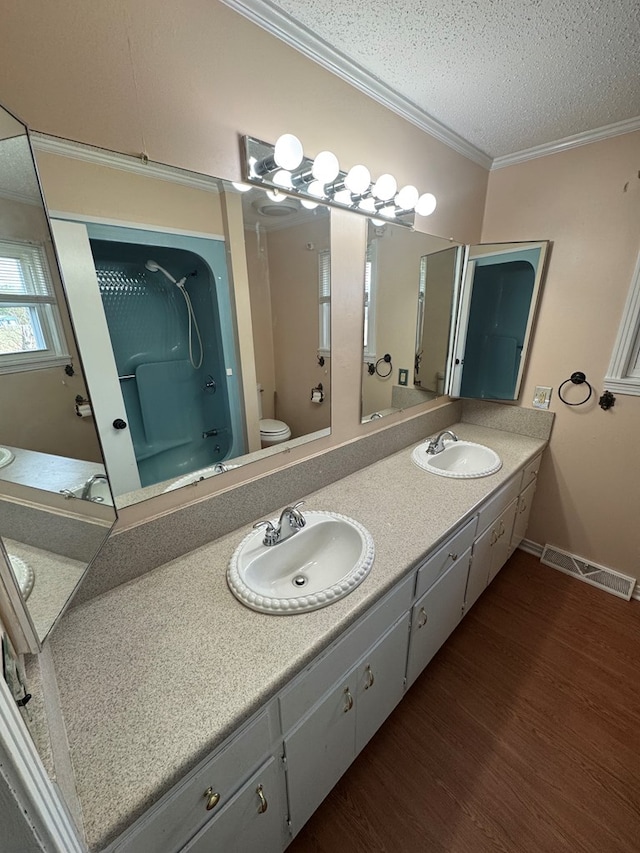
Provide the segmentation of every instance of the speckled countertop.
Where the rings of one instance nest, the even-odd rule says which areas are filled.
[[[242,528],[69,611],[51,638],[64,718],[89,847],[100,851],[361,615],[484,500],[545,446],[543,440],[466,423],[452,425],[459,437],[491,446],[503,459],[503,469],[488,478],[462,480],[436,477],[411,463],[412,446],[306,497],[306,509],[330,510],[352,516],[367,527],[375,540],[376,558],[370,575],[353,593],[325,609],[293,616],[262,615],[245,608],[229,593],[224,576],[229,557],[250,528]]]

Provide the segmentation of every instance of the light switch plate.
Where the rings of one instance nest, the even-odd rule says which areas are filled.
[[[535,388],[533,400],[533,407],[541,409],[549,409],[552,390],[552,387],[542,386],[536,386]]]

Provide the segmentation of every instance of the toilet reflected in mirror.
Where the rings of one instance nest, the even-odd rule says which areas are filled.
[[[261,447],[264,448],[280,444],[291,438],[291,431],[287,424],[280,420],[263,417],[262,400],[263,388],[259,383],[257,387],[258,393],[258,408],[259,426]]]

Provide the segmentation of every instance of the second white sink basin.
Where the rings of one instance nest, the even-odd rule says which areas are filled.
[[[476,478],[490,475],[498,471],[502,466],[502,461],[496,452],[486,446],[466,441],[445,441],[445,449],[435,454],[426,453],[428,441],[414,448],[411,459],[420,467],[437,475],[453,478]]]
[[[283,615],[311,611],[328,605],[347,595],[364,580],[373,565],[375,549],[371,535],[359,522],[345,516],[331,512],[309,511],[304,513],[307,525],[282,542],[269,546],[263,545],[264,529],[255,529],[242,541],[232,556],[227,572],[227,582],[232,593],[247,607],[261,612]]]

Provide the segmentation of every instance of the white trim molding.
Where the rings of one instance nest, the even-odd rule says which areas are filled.
[[[491,167],[493,158],[435,119],[411,101],[403,96],[315,34],[305,26],[296,21],[267,0],[220,0],[227,6],[342,79],[363,93],[470,160],[487,169]]]
[[[31,132],[30,137],[34,150],[57,155],[165,181],[217,194],[219,190],[216,177],[204,175],[179,168],[149,161],[139,156],[127,155],[74,141],[51,136],[37,132]]]
[[[571,149],[584,145],[640,130],[640,116],[632,118],[566,137],[552,142],[546,143],[506,155],[495,158],[491,166],[491,171]]]
[[[50,780],[23,721],[17,706],[4,679],[0,677],[0,762],[4,774],[13,791],[14,795],[25,811],[27,819],[46,849],[60,853],[82,853],[84,848],[78,837],[76,830],[62,802],[57,788]]]
[[[640,339],[640,253],[639,253],[632,279],[631,284],[614,347],[610,364],[605,377],[605,384],[607,389],[622,394],[640,396],[640,376],[630,372],[633,366],[632,362],[636,356]]]

